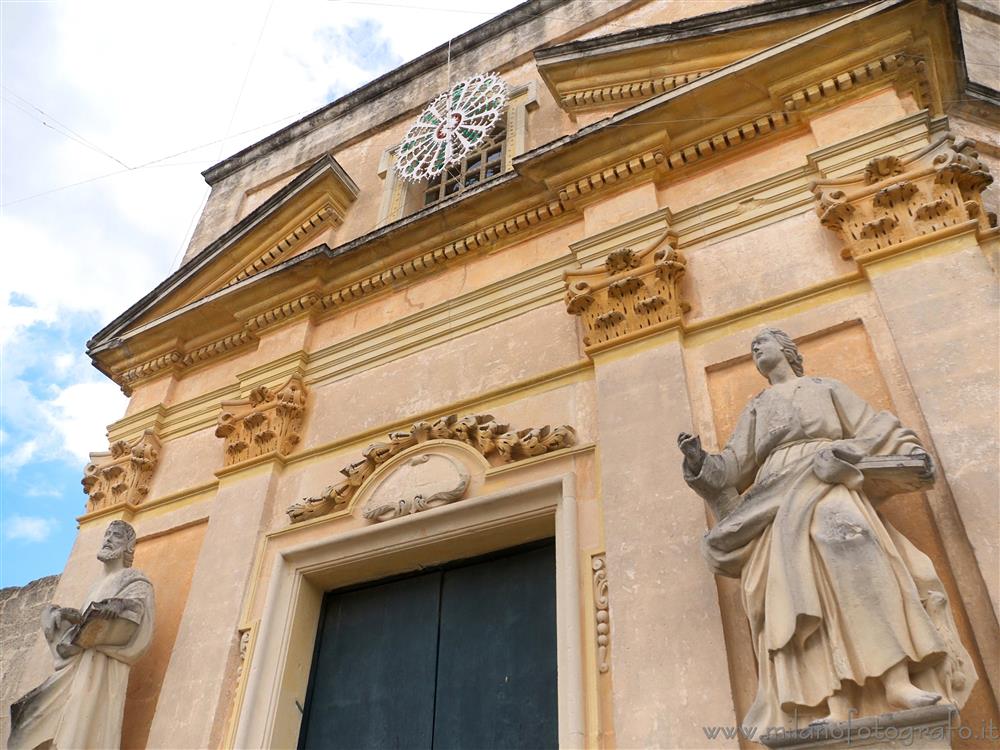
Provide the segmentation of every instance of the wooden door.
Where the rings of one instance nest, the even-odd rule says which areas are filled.
[[[427,748],[445,750],[452,748],[544,748],[557,746],[555,591],[554,545],[549,542],[398,579],[326,594],[300,737],[299,748]]]

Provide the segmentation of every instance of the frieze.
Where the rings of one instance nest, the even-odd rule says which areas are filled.
[[[350,463],[339,471],[346,478],[326,488],[319,496],[306,498],[289,506],[287,512],[292,523],[327,514],[347,507],[359,488],[379,466],[403,451],[428,440],[454,440],[471,446],[492,463],[501,464],[540,455],[573,445],[576,439],[575,430],[568,425],[528,428],[517,430],[487,414],[462,416],[450,415],[433,421],[418,421],[407,430],[390,433],[387,440],[371,443],[362,453],[361,459]]]

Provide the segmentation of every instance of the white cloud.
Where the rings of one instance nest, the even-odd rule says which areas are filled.
[[[27,516],[14,515],[7,518],[3,523],[3,529],[4,537],[8,540],[20,540],[32,542],[43,542],[49,537],[58,524],[55,520],[46,518]]]
[[[119,314],[167,275],[183,251],[187,233],[205,195],[201,169],[406,60],[425,52],[514,3],[478,10],[459,0],[436,0],[434,10],[415,0],[413,7],[322,0],[185,2],[156,5],[112,0],[100,3],[4,4],[5,102],[2,108],[4,161],[0,197],[5,204],[0,223],[5,268],[0,277],[0,344],[21,361],[4,373],[4,410],[17,412],[22,442],[6,458],[13,467],[61,452],[76,461],[106,447],[104,427],[121,414],[123,401],[113,385],[97,376],[83,357],[66,356],[66,346],[83,348],[82,340],[65,341],[57,351],[36,329],[63,330],[80,315],[93,315],[96,328]],[[113,159],[41,125],[54,119],[131,167],[202,144],[210,144],[151,167],[127,171]],[[84,184],[24,200],[19,199],[86,179]],[[43,388],[45,373],[59,386]],[[56,446],[48,435],[53,429],[61,444]]]
[[[28,440],[21,443],[10,452],[5,452],[3,459],[3,471],[15,472],[33,459],[38,451],[39,446],[37,440]]]
[[[127,402],[117,386],[109,381],[99,382],[76,383],[60,390],[54,398],[45,402],[45,412],[52,429],[59,433],[61,446],[79,462],[86,462],[91,451],[107,450],[106,425],[122,416]]]

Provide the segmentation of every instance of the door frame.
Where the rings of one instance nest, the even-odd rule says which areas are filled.
[[[555,538],[556,590],[558,736],[560,749],[585,746],[584,658],[575,476],[571,473],[522,485],[282,550],[275,558],[249,664],[245,690],[236,722],[235,748],[296,747],[302,716],[300,708],[306,693],[324,592],[551,537]]]

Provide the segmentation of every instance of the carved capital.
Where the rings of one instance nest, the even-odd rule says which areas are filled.
[[[307,393],[300,375],[293,375],[284,385],[274,389],[263,386],[257,387],[244,399],[223,402],[215,435],[225,440],[224,458],[226,466],[267,455],[288,455],[300,441],[305,412]]]
[[[148,428],[141,436],[131,441],[121,440],[111,444],[108,452],[91,453],[81,483],[89,498],[86,507],[88,513],[122,503],[140,504],[149,492],[149,484],[158,461],[161,445],[153,430]]]
[[[580,317],[584,330],[584,346],[590,349],[640,331],[678,320],[691,307],[679,297],[678,283],[685,271],[686,261],[676,248],[677,236],[668,230],[646,249],[639,251],[628,248],[614,250],[606,259],[603,268],[565,273],[567,313]]]
[[[958,141],[950,133],[917,155],[905,159],[892,155],[877,157],[868,164],[863,174],[854,178],[818,181],[812,187],[821,224],[838,233],[843,242],[842,257],[862,260],[869,254],[924,236],[930,237],[948,227],[974,220],[978,222],[980,231],[988,230],[995,221],[983,208],[981,193],[993,180],[969,141]]]
[[[474,448],[489,461],[497,465],[543,454],[571,446],[576,442],[576,431],[569,425],[528,428],[517,430],[487,414],[462,416],[450,415],[432,421],[417,421],[407,430],[390,433],[387,440],[370,444],[362,453],[362,458],[342,468],[343,480],[326,488],[320,496],[304,498],[288,507],[287,512],[292,523],[327,514],[347,507],[359,488],[379,466],[406,449],[429,440],[451,440],[464,443]],[[368,518],[381,520],[395,516],[379,510]]]

